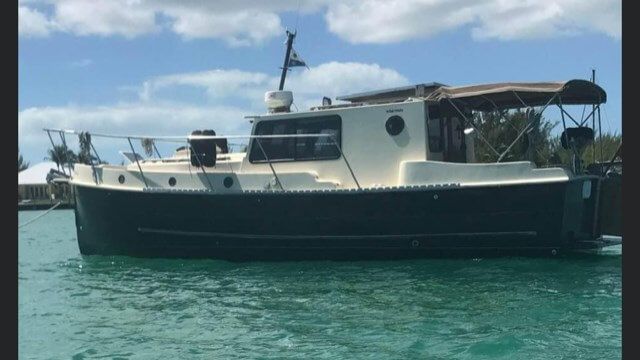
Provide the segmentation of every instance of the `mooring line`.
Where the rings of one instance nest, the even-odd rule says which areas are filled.
[[[28,221],[24,223],[19,225],[18,228],[21,228],[27,225],[44,216],[57,207],[61,204],[62,204],[62,201],[60,201],[43,213]]]

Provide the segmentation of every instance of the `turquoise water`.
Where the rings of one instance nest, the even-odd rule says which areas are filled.
[[[521,259],[431,260],[384,262],[342,262],[234,263],[204,260],[157,260],[120,257],[80,257],[76,242],[73,211],[56,210],[19,231],[19,355],[21,359],[192,359],[278,358],[387,359],[391,358],[470,359],[533,359],[548,358],[621,359],[621,248],[615,249],[606,254],[581,259]],[[20,224],[42,212],[30,211],[18,214]]]

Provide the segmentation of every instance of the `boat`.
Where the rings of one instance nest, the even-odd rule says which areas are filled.
[[[283,89],[294,34],[288,33],[287,50],[279,90],[265,93],[267,113],[248,117],[253,125],[249,135],[218,135],[212,130],[199,130],[180,136],[122,135],[90,133],[74,130],[44,129],[50,135],[79,136],[88,150],[100,159],[89,139],[97,137],[126,139],[130,147],[127,164],[76,163],[70,181],[75,199],[75,218],[79,251],[84,255],[121,255],[138,257],[203,258],[232,260],[375,259],[399,259],[437,257],[553,256],[609,246],[601,234],[600,191],[605,175],[587,173],[577,154],[594,139],[594,130],[585,125],[590,117],[599,116],[599,106],[607,101],[604,89],[588,80],[503,83],[466,86],[449,86],[435,82],[340,96],[335,105],[329,97],[308,110],[291,112],[293,93]],[[538,168],[532,161],[502,161],[512,146],[503,151],[495,163],[477,163],[474,158],[474,143],[486,140],[474,120],[474,113],[526,108],[531,124],[549,106],[559,107],[563,122],[562,144],[575,154],[569,166]],[[170,156],[145,157],[135,150],[134,142],[172,142],[183,145]],[[576,122],[565,109],[573,105],[593,105],[593,111],[584,121]],[[230,151],[230,142],[246,139],[248,147],[242,151]],[[578,126],[566,127],[569,119]]]
[[[602,233],[608,235],[622,237],[622,185],[622,141],[614,154],[608,162],[595,162],[587,167],[587,173],[599,175],[603,173],[603,179],[600,191],[601,202],[599,211],[601,220],[600,227]]]

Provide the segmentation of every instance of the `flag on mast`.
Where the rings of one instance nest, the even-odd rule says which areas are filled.
[[[300,58],[296,51],[292,48],[288,64],[288,67],[303,66],[308,67],[304,60]]]

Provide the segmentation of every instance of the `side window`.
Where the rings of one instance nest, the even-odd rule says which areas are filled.
[[[340,154],[332,139],[328,137],[301,137],[296,139],[296,149],[295,160],[309,160],[332,159],[339,158]],[[324,134],[333,136],[339,147],[341,143],[340,134],[340,118],[337,116],[314,118],[297,120],[297,134]]]
[[[301,137],[297,138],[271,138],[259,140],[266,154],[270,161],[301,161],[335,159],[340,158],[340,152],[336,147],[333,140],[328,137]],[[341,119],[338,115],[286,120],[262,121],[256,125],[255,135],[308,134],[325,134],[334,136],[338,146],[341,146]],[[258,144],[258,139],[254,139],[249,156],[250,162],[262,162],[266,161],[263,153]]]
[[[260,145],[257,138],[253,140],[252,149],[250,156],[250,161],[265,161],[264,152],[270,160],[294,160],[295,138],[275,138],[267,138],[259,139]],[[286,135],[295,134],[295,124],[290,121],[284,120],[276,121],[264,121],[259,123],[256,128],[255,135]]]
[[[438,106],[428,106],[428,114],[427,129],[429,148],[430,152],[443,152],[443,135],[442,120],[440,114],[440,110]]]

